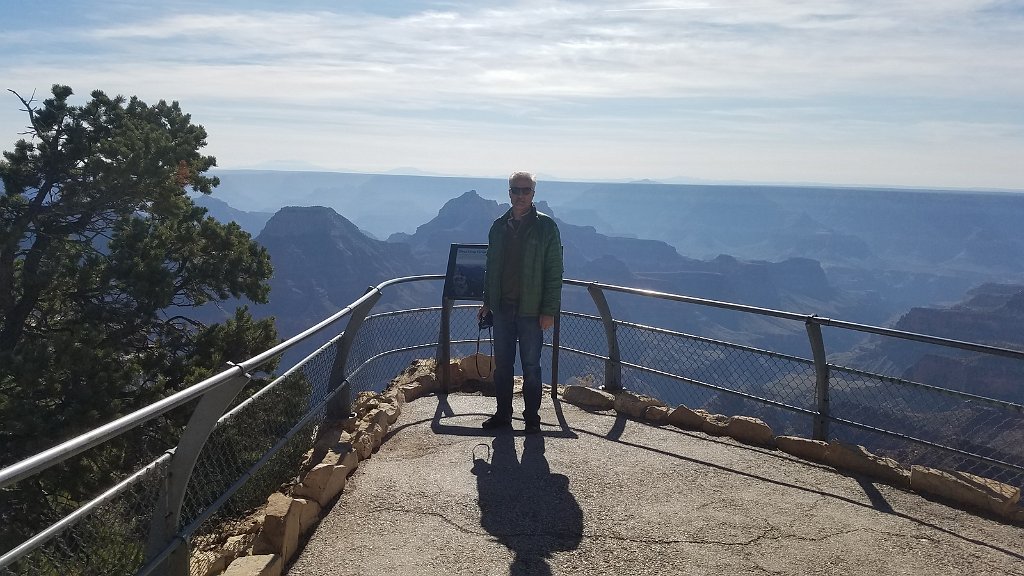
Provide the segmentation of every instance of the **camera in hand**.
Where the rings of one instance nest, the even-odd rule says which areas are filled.
[[[484,316],[479,319],[479,323],[478,325],[480,330],[491,328],[493,325],[493,314],[489,309]]]

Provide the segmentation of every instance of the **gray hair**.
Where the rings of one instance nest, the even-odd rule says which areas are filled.
[[[535,175],[529,172],[522,171],[518,171],[511,174],[509,178],[509,183],[510,189],[512,186],[512,182],[517,179],[529,179],[531,185],[531,189],[535,189],[537,182]]]

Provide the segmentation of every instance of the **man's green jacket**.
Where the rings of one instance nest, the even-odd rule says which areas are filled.
[[[536,219],[526,231],[523,241],[523,265],[518,312],[519,316],[558,315],[560,310],[563,269],[562,250],[559,231],[555,222],[551,217],[534,209]],[[494,221],[489,231],[484,290],[484,303],[493,310],[498,311],[502,297],[501,286],[505,234],[507,229],[507,222],[511,215],[511,209]]]

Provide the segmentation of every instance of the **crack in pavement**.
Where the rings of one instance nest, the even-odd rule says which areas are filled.
[[[556,539],[566,539],[578,537],[595,540],[609,540],[646,545],[675,545],[682,544],[720,546],[725,547],[748,546],[770,537],[772,532],[779,532],[773,527],[766,528],[759,534],[748,539],[740,541],[731,541],[708,539],[675,539],[635,538],[610,534],[591,533],[569,534],[562,532],[539,531],[533,532],[508,532],[494,533],[468,528],[440,512],[418,510],[395,507],[381,507],[377,506],[370,510],[377,512],[417,515],[437,518],[463,533],[479,536],[485,536],[492,540],[503,538],[525,538],[541,536]]]
[[[548,531],[524,532],[508,532],[492,533],[479,528],[468,527],[440,512],[420,510],[398,507],[387,507],[377,506],[370,509],[371,512],[416,515],[434,517],[462,533],[482,537],[492,542],[499,542],[503,539],[543,538],[556,541],[580,538],[590,540],[604,540],[651,546],[658,545],[663,546],[684,545],[735,548],[753,547],[766,540],[776,541],[791,540],[814,543],[820,543],[834,538],[861,533],[873,533],[888,538],[920,541],[921,535],[917,535],[865,528],[855,528],[826,533],[814,536],[795,534],[782,529],[766,520],[757,534],[745,539],[732,541],[703,538],[688,538],[668,539],[631,537],[612,534],[592,533],[572,534]],[[1006,567],[989,561],[979,555],[975,555],[974,561],[991,569],[1015,576],[1024,576],[1024,572],[1019,571],[1005,572]],[[758,564],[752,556],[745,554],[754,568],[768,574],[778,574]],[[940,541],[928,538],[929,542],[934,544]]]

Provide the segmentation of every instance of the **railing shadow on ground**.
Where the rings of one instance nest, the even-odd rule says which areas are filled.
[[[768,458],[781,458],[803,466],[818,468],[850,477],[860,485],[870,503],[866,503],[837,493],[778,479],[674,452],[660,447],[622,440],[621,433],[611,434],[616,429],[623,429],[629,420],[620,414],[604,416],[613,420],[608,433],[575,428],[576,434],[585,435],[682,461],[739,476],[758,482],[807,493],[839,501],[862,508],[869,508],[946,534],[977,546],[981,546],[1024,561],[1024,554],[964,535],[945,527],[939,526],[908,513],[895,510],[885,499],[873,481],[863,476],[838,472],[832,467],[803,460],[778,451],[707,436],[702,433],[678,430],[678,433],[734,449],[747,450]],[[995,516],[987,516],[1000,523],[1006,520]]]
[[[284,343],[152,405],[0,471],[0,522],[10,527],[19,497],[52,498],[35,492],[39,477],[59,471],[60,464],[121,436],[163,424],[169,411],[192,409],[192,418],[176,445],[158,447],[148,460],[129,467],[95,471],[108,480],[109,489],[87,502],[49,502],[55,513],[38,524],[22,526],[1,543],[0,568],[19,574],[104,573],[89,562],[114,552],[132,558],[117,573],[145,575],[151,573],[186,574],[190,549],[217,533],[220,523],[238,518],[294,474],[297,460],[308,448],[325,420],[347,414],[351,396],[362,391],[379,391],[414,358],[469,355],[478,337],[473,306],[438,306],[371,313],[384,293],[400,290],[399,285],[443,280],[440,275],[392,279],[377,286],[343,310]],[[917,464],[967,472],[1024,487],[1024,443],[1015,440],[1024,428],[1024,405],[830,363],[821,327],[929,346],[932,351],[1000,358],[1024,374],[1024,352],[793,313],[630,288],[567,279],[565,301],[582,307],[563,312],[547,345],[546,380],[556,384],[562,376],[613,391],[624,388],[658,397],[667,402],[727,414],[755,415],[769,423],[776,432],[862,444],[907,466]],[[787,322],[791,328],[782,350],[776,351],[614,317],[611,305],[629,310],[628,298],[641,313],[648,304],[683,306],[771,321],[772,331]],[[235,397],[247,386],[250,372],[274,358],[298,349],[312,351],[278,378],[240,403]],[[619,440],[625,420],[620,417],[607,433],[609,440]],[[545,431],[546,436],[576,434],[562,419],[560,432]],[[633,317],[655,322],[662,317],[657,311]],[[803,335],[808,357],[800,356],[797,335]],[[344,319],[348,321],[343,332],[334,327]],[[583,302],[594,303],[588,313]]]
[[[867,502],[828,489],[778,478],[674,451],[670,448],[621,439],[631,420],[620,414],[579,408],[580,412],[595,418],[596,424],[587,426],[564,424],[572,432],[571,436],[560,434],[561,438],[570,440],[585,436],[652,453],[672,459],[744,478],[751,481],[805,493],[885,514],[944,534],[975,546],[983,547],[1018,560],[1024,560],[1024,554],[971,536],[952,528],[939,525],[909,511],[895,509],[886,499],[874,481],[866,477],[839,471],[829,466],[804,460],[773,449],[739,443],[733,440],[713,437],[703,433],[676,429],[672,427],[660,427],[666,431],[719,445],[730,450],[749,451],[765,458],[777,458],[796,464],[848,477],[864,491]],[[482,442],[474,448],[474,466],[472,471],[480,484],[479,472],[489,470],[484,464],[487,454],[492,453],[491,459],[504,461],[506,468],[515,465],[508,458],[515,458],[515,438],[520,435],[514,431],[490,432],[467,426],[438,424],[441,419],[462,419],[479,414],[475,412],[454,412],[445,395],[437,395],[438,404],[431,422],[431,430],[441,434],[450,431],[456,436],[484,436],[492,442]],[[488,485],[480,493],[482,515],[484,511],[484,500],[495,500],[502,511],[507,514],[521,513],[520,506],[531,508],[532,504],[501,502],[499,494],[516,490],[516,473],[511,473],[509,481],[498,486]],[[534,558],[541,558],[550,551],[546,544],[532,543],[538,548],[529,550],[531,543],[517,540],[518,550],[509,547],[516,555],[532,554]],[[504,524],[489,527],[490,520],[482,517],[481,525],[499,541],[505,544],[504,537],[510,533]],[[528,449],[525,443],[538,436],[525,436],[524,441],[524,455]],[[571,541],[575,533],[569,530],[568,535],[562,537],[564,541]],[[986,516],[999,523],[1005,520],[995,516]],[[545,440],[557,442],[558,438],[548,436]],[[482,447],[493,452],[476,453]],[[635,422],[631,425],[649,426],[651,424]],[[533,564],[535,571],[539,565],[543,571],[544,564]],[[536,571],[530,574],[543,574],[548,572]]]

